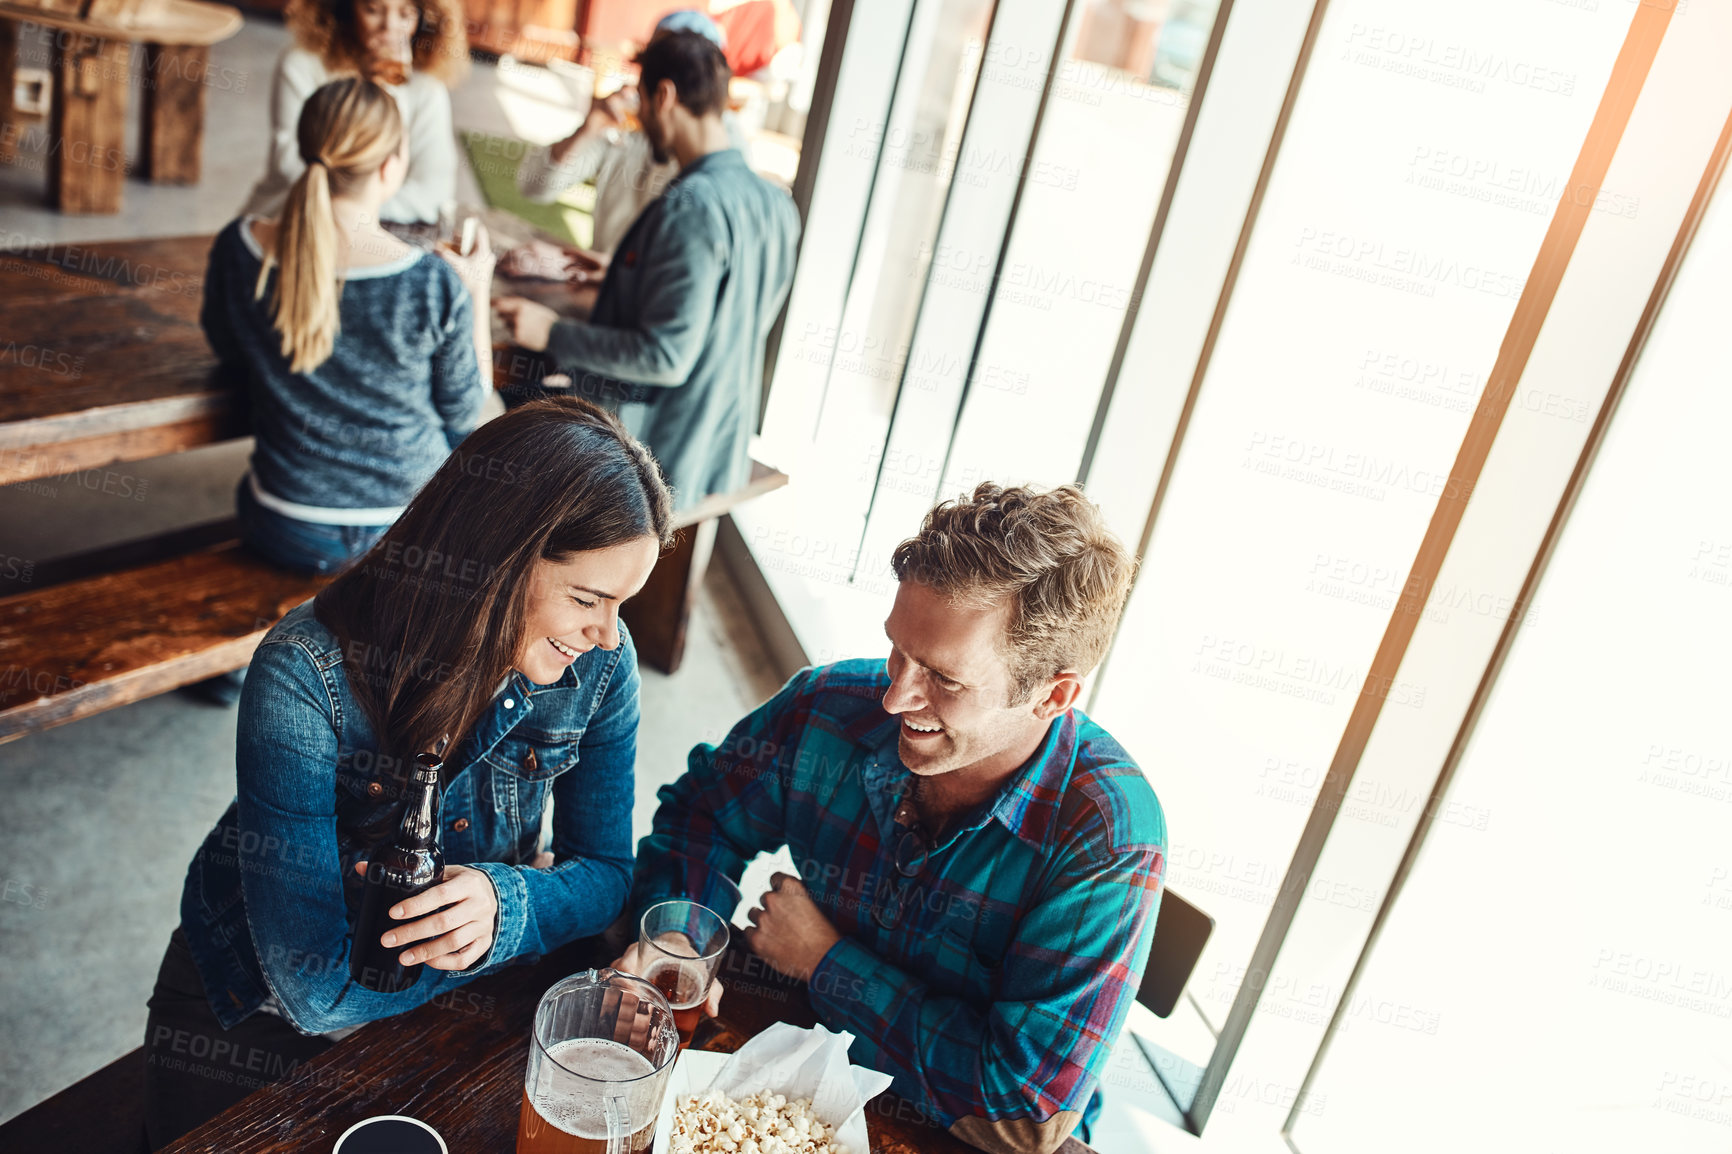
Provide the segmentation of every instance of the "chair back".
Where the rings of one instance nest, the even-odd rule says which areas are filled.
[[[1168,888],[1162,894],[1154,935],[1137,999],[1161,1018],[1168,1017],[1176,1005],[1213,929],[1213,919]]]

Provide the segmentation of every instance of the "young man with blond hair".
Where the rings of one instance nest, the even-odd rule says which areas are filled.
[[[819,1021],[854,1033],[853,1059],[894,1075],[893,1088],[967,1142],[990,1151],[1052,1151],[1099,1110],[1096,1087],[1135,995],[1153,935],[1168,845],[1162,809],[1142,772],[1118,743],[1076,707],[1085,677],[1105,655],[1128,594],[1135,563],[1075,485],[1046,492],[981,484],[970,497],[940,504],[892,557],[900,587],[886,624],[890,656],[805,669],[715,746],[694,747],[686,774],[661,790],[652,832],[639,847],[631,910],[675,896],[717,903],[753,856],[788,845],[801,877],[779,874],[752,915],[746,941],[773,967],[807,982]]]

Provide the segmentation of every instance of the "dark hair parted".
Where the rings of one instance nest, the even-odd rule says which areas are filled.
[[[960,604],[985,608],[1011,601],[1010,621],[1001,647],[1012,682],[1011,702],[1024,702],[1041,682],[1066,670],[1086,675],[1106,654],[1136,572],[1134,558],[1107,526],[1099,510],[1075,484],[1044,491],[1025,486],[1004,487],[989,482],[979,485],[970,496],[941,503],[928,513],[918,535],[902,542],[891,557],[899,581],[913,580]]]
[[[433,749],[448,735],[453,750],[484,712],[519,652],[532,574],[538,561],[563,562],[573,555],[653,536],[665,550],[673,540],[671,495],[652,456],[612,415],[576,397],[531,401],[480,427],[460,444],[381,539],[353,566],[317,595],[315,615],[339,640],[351,689],[373,726],[383,752],[405,759]]]
[[[639,90],[647,101],[664,79],[672,82],[680,104],[697,116],[721,113],[726,106],[731,71],[721,50],[709,39],[698,33],[683,30],[657,34],[635,59],[640,68]]]

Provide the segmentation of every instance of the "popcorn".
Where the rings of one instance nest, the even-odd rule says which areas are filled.
[[[814,1115],[810,1098],[789,1099],[779,1093],[755,1092],[740,1102],[717,1090],[678,1099],[670,1142],[670,1154],[849,1154],[849,1149],[834,1140],[834,1131]]]

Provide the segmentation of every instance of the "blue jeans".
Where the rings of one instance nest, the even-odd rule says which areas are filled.
[[[372,546],[385,532],[388,526],[343,526],[316,524],[293,519],[261,506],[251,492],[247,480],[243,478],[237,490],[236,501],[243,543],[252,551],[277,566],[305,575],[326,575],[336,573]]]

